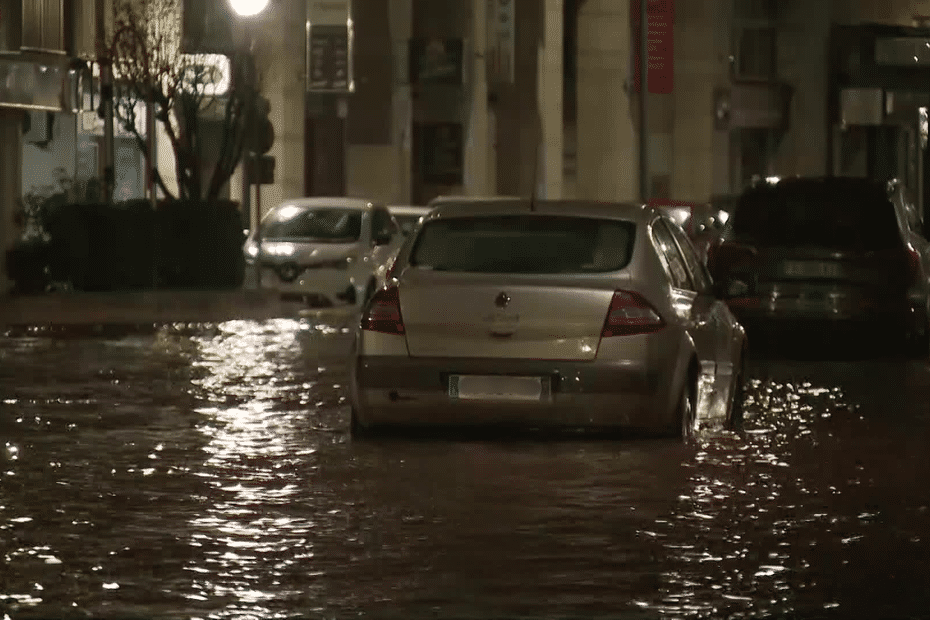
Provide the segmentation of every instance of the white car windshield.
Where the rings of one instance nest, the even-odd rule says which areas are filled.
[[[263,225],[263,237],[267,239],[311,240],[326,242],[350,242],[360,239],[362,215],[360,210],[334,207],[304,208],[285,206],[272,213]]]

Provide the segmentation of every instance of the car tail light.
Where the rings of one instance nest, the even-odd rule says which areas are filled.
[[[639,293],[621,290],[614,293],[602,332],[603,337],[640,334],[656,332],[665,326],[665,322],[648,301]]]
[[[376,292],[370,301],[362,318],[362,329],[377,332],[396,335],[406,333],[401,315],[399,296],[399,289],[395,286],[390,286]]]

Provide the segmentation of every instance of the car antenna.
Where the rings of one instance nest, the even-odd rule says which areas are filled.
[[[537,141],[535,152],[534,164],[530,200],[530,212],[535,212],[536,208],[537,192],[538,178],[540,159],[540,143]]]

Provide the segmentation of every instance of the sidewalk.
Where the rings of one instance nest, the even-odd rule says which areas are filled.
[[[0,326],[72,326],[86,325],[220,322],[230,320],[261,320],[284,317],[297,317],[300,311],[292,304],[282,302],[279,295],[273,292],[249,290],[217,291],[184,291],[151,291],[100,293],[54,293],[30,296],[0,296]]]

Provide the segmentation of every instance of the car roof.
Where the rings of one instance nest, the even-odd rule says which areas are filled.
[[[650,206],[634,202],[605,202],[575,199],[567,200],[538,200],[531,206],[529,199],[496,197],[492,199],[484,199],[470,198],[464,201],[456,202],[449,201],[436,206],[426,218],[426,222],[441,219],[481,216],[506,215],[520,215],[534,214],[620,219],[644,224],[659,214]]]
[[[373,201],[362,198],[338,197],[309,197],[305,198],[290,199],[282,201],[277,208],[288,206],[304,208],[321,207],[335,207],[364,210],[370,210],[377,204]]]
[[[451,202],[459,203],[464,202],[491,202],[519,200],[522,198],[515,196],[499,196],[495,195],[483,196],[455,195],[439,195],[428,202],[430,207]]]
[[[843,176],[792,176],[780,178],[776,181],[761,181],[750,186],[745,193],[785,190],[798,191],[796,190],[821,189],[825,190],[836,189],[859,191],[877,191],[888,192],[888,183],[865,177]]]
[[[392,214],[407,215],[424,215],[430,212],[432,208],[431,207],[411,205],[388,205],[388,209]]]

